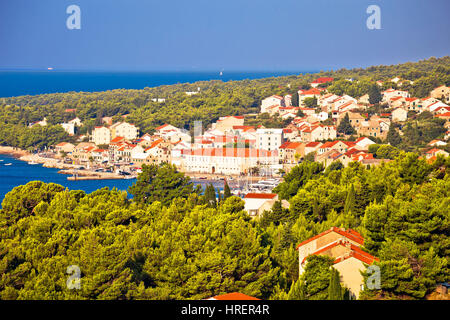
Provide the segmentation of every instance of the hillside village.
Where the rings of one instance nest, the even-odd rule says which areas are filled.
[[[158,126],[152,134],[140,132],[139,127],[125,121],[113,123],[111,117],[102,118],[104,125],[95,127],[89,134],[78,137],[79,144],[62,142],[54,146],[54,157],[63,158],[65,162],[90,168],[109,167],[121,168],[125,170],[138,170],[142,164],[157,164],[168,162],[176,165],[179,170],[188,173],[210,174],[236,176],[252,174],[256,176],[280,176],[305,159],[317,161],[327,166],[338,160],[344,166],[353,161],[357,161],[365,165],[376,165],[390,160],[381,158],[369,149],[372,144],[388,144],[387,137],[390,129],[402,135],[402,127],[407,120],[424,112],[430,113],[433,117],[443,119],[446,132],[442,139],[430,141],[422,155],[432,161],[439,154],[447,156],[448,152],[444,150],[450,135],[450,88],[445,86],[438,87],[431,91],[428,97],[419,99],[400,89],[388,89],[380,92],[381,111],[369,115],[368,111],[373,105],[368,94],[360,97],[342,96],[327,92],[327,86],[333,83],[334,78],[319,78],[312,82],[310,89],[298,91],[298,97],[273,95],[261,101],[260,114],[284,120],[287,125],[282,128],[268,128],[261,125],[247,125],[254,118],[254,114],[233,115],[222,117],[206,128],[194,128],[193,133],[169,124]],[[76,135],[75,130],[83,125],[78,117],[60,125],[71,135]],[[46,119],[29,125],[46,125]],[[401,85],[402,81],[397,77],[390,81]],[[383,82],[377,81],[380,88]]]
[[[261,100],[259,114],[247,114],[223,116],[205,128],[200,124],[190,131],[166,123],[155,128],[151,133],[141,132],[139,127],[127,121],[126,116],[121,116],[121,121],[113,122],[112,117],[102,117],[103,126],[96,126],[85,135],[77,135],[78,129],[84,125],[78,117],[60,125],[78,143],[60,142],[33,160],[46,162],[49,158],[55,161],[54,165],[64,164],[65,168],[76,168],[94,172],[116,172],[120,175],[133,177],[142,170],[143,165],[171,163],[188,176],[220,177],[224,180],[244,178],[249,176],[280,181],[296,166],[305,162],[308,166],[313,161],[320,163],[326,168],[330,166],[347,167],[354,162],[359,162],[367,168],[391,161],[395,158],[395,150],[400,151],[390,144],[390,135],[405,136],[407,122],[422,115],[443,120],[438,139],[432,139],[422,151],[421,157],[432,163],[440,156],[448,157],[447,145],[450,134],[450,87],[440,86],[432,90],[426,98],[411,97],[407,90],[388,88],[382,91],[383,82],[377,81],[379,92],[356,97],[331,93],[326,88],[333,83],[334,78],[322,77],[310,82],[310,88],[298,90],[294,95],[272,95]],[[366,267],[380,261],[359,231],[334,224],[324,231],[308,230],[313,236],[304,237],[295,247],[296,265],[300,279],[308,277],[308,269],[319,264],[328,264],[338,271],[338,281],[345,290],[338,289],[339,293],[334,299],[358,299],[365,290]],[[273,191],[274,187],[258,190],[247,190],[241,195],[246,218],[261,223],[276,212],[296,212],[296,203],[302,208],[306,193],[294,193],[289,197],[283,196],[280,190]],[[290,290],[270,293],[279,299],[303,299],[297,286],[301,286],[301,281],[293,281]],[[436,283],[437,287],[427,299],[448,299],[448,284]],[[348,219],[354,213],[346,206],[355,199],[353,183],[346,194],[343,219]],[[228,295],[218,295],[209,299],[225,300],[229,298],[257,299],[237,292],[233,292]],[[261,117],[265,119],[281,119],[285,125],[281,127],[256,124]],[[315,197],[312,213],[320,212],[318,201]],[[29,126],[47,126],[46,118]],[[397,77],[390,80],[399,86],[406,81]],[[346,221],[345,225],[360,224]],[[70,113],[77,111],[69,108]],[[278,228],[286,228],[280,224]],[[283,219],[282,213],[278,219]]]

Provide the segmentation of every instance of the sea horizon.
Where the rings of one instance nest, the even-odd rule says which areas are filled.
[[[44,70],[40,69],[28,70],[18,69],[0,70],[0,98],[8,98],[20,96],[74,92],[95,92],[119,89],[131,89],[136,90],[164,85],[191,83],[201,81],[220,80],[226,82],[231,81],[248,80],[285,76],[292,76],[310,73],[316,73],[320,71],[286,71],[228,70],[178,71],[174,70],[156,71],[96,70]]]

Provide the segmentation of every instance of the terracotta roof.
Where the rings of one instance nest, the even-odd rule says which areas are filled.
[[[254,126],[247,126],[244,125],[240,126],[233,126],[233,129],[236,130],[243,130],[244,132],[250,130],[255,129]]]
[[[366,255],[362,254],[359,252],[352,250],[346,255],[342,257],[337,258],[333,263],[336,264],[346,260],[352,257],[353,257],[365,263],[370,265],[371,264],[375,261],[379,261],[379,259],[378,258],[366,253]]]
[[[126,138],[118,136],[116,137],[113,139],[112,139],[110,143],[116,143],[120,142]]]
[[[316,88],[311,88],[313,89],[306,90],[301,92],[300,94],[303,95],[320,95],[321,91],[320,90]]]
[[[353,244],[347,240],[340,239],[327,245],[310,254],[313,255],[319,255],[337,246],[343,246],[348,247],[351,251],[335,259],[334,264],[344,261],[350,257],[354,257],[368,264],[372,264],[375,260],[379,261],[379,259],[364,251],[357,246]],[[305,257],[301,263],[304,263],[308,257]]]
[[[154,130],[160,130],[168,126],[169,126],[169,124],[165,124],[163,125],[158,127]]]
[[[58,144],[55,146],[59,147],[63,146],[69,143],[67,142],[62,142]]]
[[[334,78],[328,77],[322,77],[318,78],[311,83],[323,83],[330,82],[334,80]]]
[[[144,150],[146,151],[155,147],[160,144],[160,143],[164,141],[163,139],[159,139],[155,141],[146,149]]]
[[[363,237],[356,231],[351,229],[347,229],[347,230],[336,227],[333,227],[313,237],[302,242],[296,247],[297,249],[302,246],[310,242],[327,234],[331,232],[335,232],[347,238],[360,244],[361,245],[363,245],[364,241]]]
[[[320,142],[310,142],[304,147],[315,147],[320,144],[322,143]]]
[[[436,152],[440,151],[440,149],[434,148],[426,152],[428,154],[432,154]]]
[[[218,295],[211,298],[211,299],[218,300],[260,300],[260,299],[237,292],[233,292],[228,294]]]
[[[187,153],[188,155],[203,156],[209,156],[216,157],[214,156],[227,157],[239,157],[243,158],[256,157],[256,158],[261,157],[275,157],[278,153],[275,151],[270,151],[259,149],[237,148],[205,148],[203,149],[199,149],[191,150]]]
[[[244,119],[244,116],[226,116],[224,117],[223,117],[218,120],[217,121],[217,122],[224,121],[224,120],[232,117],[238,119]]]
[[[286,142],[282,144],[279,148],[280,149],[295,149],[302,145],[302,143],[298,142]]]
[[[247,193],[244,198],[247,199],[272,199],[276,197],[277,195],[278,194],[258,193]]]

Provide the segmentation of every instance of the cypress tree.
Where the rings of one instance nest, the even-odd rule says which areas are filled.
[[[223,198],[224,200],[232,196],[228,183],[225,180],[224,189],[224,196]]]
[[[355,192],[353,184],[352,184],[349,191],[348,191],[345,203],[344,210],[344,215],[346,215],[350,212],[354,212],[355,206]]]
[[[387,134],[387,140],[391,145],[396,147],[402,142],[402,138],[400,136],[398,132],[393,125],[391,125]]]
[[[292,284],[287,296],[288,300],[305,300],[305,287],[302,280],[299,279],[298,281],[292,283]]]
[[[340,283],[340,277],[339,273],[336,269],[332,268],[331,273],[330,281],[328,289],[328,300],[343,300],[343,289]]]
[[[369,93],[368,91],[369,97],[369,102],[370,104],[374,104],[379,103],[382,99],[382,97],[379,86],[377,84],[373,84],[373,85],[369,87]]]
[[[344,117],[340,122],[339,126],[337,127],[337,131],[344,134],[349,135],[356,133],[355,129],[352,126],[350,122],[348,113],[346,113]]]
[[[299,106],[299,98],[298,91],[295,91],[292,95],[292,101],[291,99],[292,106],[297,107]]]
[[[218,198],[217,203],[221,203],[223,199],[222,198],[222,194],[219,188],[217,191],[217,194]]]
[[[209,207],[215,208],[217,203],[216,202],[216,195],[214,187],[213,188],[212,184],[209,184],[205,189],[205,200]]]

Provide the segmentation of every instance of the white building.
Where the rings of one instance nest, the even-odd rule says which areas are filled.
[[[62,123],[60,124],[66,132],[70,135],[74,135],[75,133],[75,125],[72,123]]]
[[[396,90],[392,88],[382,92],[382,100],[383,102],[387,102],[390,101],[391,98],[398,97],[409,98],[410,96],[410,94],[406,91]]]
[[[278,150],[278,149],[283,143],[283,129],[261,129],[261,128],[256,130],[256,147],[259,149],[271,151],[274,150]]]
[[[111,133],[109,129],[110,128],[100,126],[96,126],[98,127],[95,127],[92,133],[92,140],[96,145],[100,145],[109,144],[111,140]]]
[[[238,175],[241,173],[247,173],[250,168],[259,167],[264,167],[269,168],[278,164],[278,152],[255,149],[243,148],[210,148],[208,149],[198,149],[187,151],[184,156],[184,167],[187,172],[212,173],[231,175]]]
[[[137,138],[138,136],[138,129],[135,125],[124,122],[114,123],[110,128],[112,138],[119,137],[123,137],[128,140],[133,140]]]
[[[261,101],[261,113],[265,113],[268,112],[268,108],[275,105],[283,106],[284,105],[283,100],[284,102],[284,98],[280,96],[274,95],[272,96],[267,98]]]

